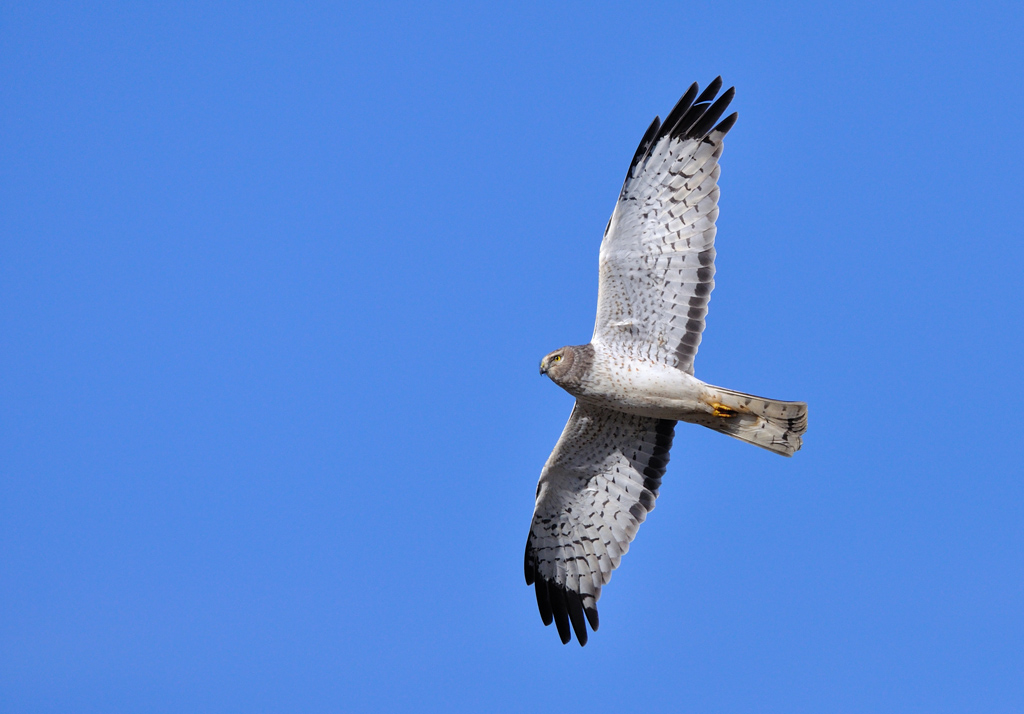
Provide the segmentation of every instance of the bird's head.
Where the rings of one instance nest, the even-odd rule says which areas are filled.
[[[564,379],[570,372],[575,360],[575,348],[570,346],[566,346],[550,353],[543,358],[540,364],[540,374],[545,374],[557,384],[561,384]]]

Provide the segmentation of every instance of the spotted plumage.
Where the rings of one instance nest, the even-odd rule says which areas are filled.
[[[696,423],[788,457],[800,448],[806,426],[807,404],[766,399],[706,384],[692,375],[714,279],[715,241],[723,138],[736,121],[735,113],[719,121],[735,92],[731,88],[716,99],[723,82],[718,77],[701,94],[694,83],[662,122],[655,118],[637,148],[600,247],[598,309],[594,333],[590,344],[564,347],[544,357],[540,371],[577,398],[567,425],[541,473],[525,559],[526,582],[534,586],[543,623],[555,623],[563,644],[575,633],[581,646],[588,641],[587,627],[598,630],[597,600],[645,518],[654,506],[666,467],[677,420]]]

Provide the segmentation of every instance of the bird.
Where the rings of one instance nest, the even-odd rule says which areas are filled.
[[[720,94],[723,79],[716,77],[702,93],[694,82],[662,121],[657,116],[645,132],[634,155],[600,245],[597,317],[590,344],[560,347],[542,358],[540,372],[576,398],[571,415],[540,475],[524,562],[526,584],[533,585],[543,624],[554,623],[563,645],[569,643],[572,631],[582,647],[599,627],[597,600],[655,502],[667,465],[677,422],[695,423],[788,457],[800,449],[807,426],[807,403],[769,399],[707,384],[694,377],[694,360],[705,324],[709,299],[714,285],[720,166],[724,137],[737,121],[736,112],[719,121],[735,95],[735,87]]]

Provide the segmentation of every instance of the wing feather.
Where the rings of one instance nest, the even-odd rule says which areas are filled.
[[[734,113],[716,125],[735,93],[731,88],[714,100],[722,85],[719,77],[698,97],[695,83],[661,124],[656,118],[639,145],[601,244],[598,309],[593,342],[602,342],[629,356],[653,359],[691,373],[705,323],[707,304],[714,285],[715,236],[720,192],[718,186],[723,139],[736,120]]]
[[[554,621],[564,644],[571,638],[570,626],[581,646],[587,642],[586,622],[596,631],[598,621],[596,603],[632,539],[654,505],[669,456],[675,422],[632,415],[578,403],[540,476],[536,504],[524,559],[526,582],[535,585],[540,616],[546,625]]]

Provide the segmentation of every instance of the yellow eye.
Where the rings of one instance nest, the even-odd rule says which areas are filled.
[[[561,361],[562,357],[561,355],[556,355],[553,359],[554,363],[555,362]]]

